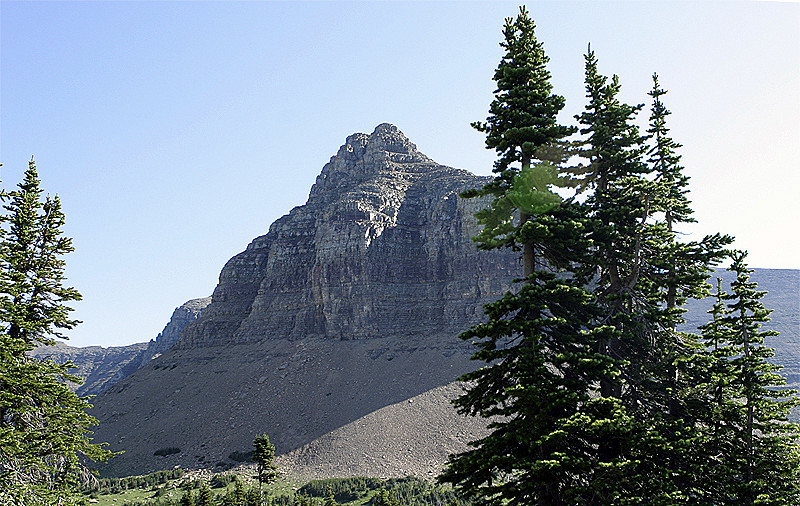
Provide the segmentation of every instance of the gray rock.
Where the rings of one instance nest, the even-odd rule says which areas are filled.
[[[160,334],[148,343],[138,343],[128,346],[103,348],[99,346],[81,347],[72,347],[60,341],[53,346],[42,346],[32,351],[31,355],[40,358],[50,358],[59,363],[73,362],[75,368],[70,372],[84,380],[82,384],[69,383],[70,387],[80,395],[98,395],[169,349],[177,342],[184,327],[189,323],[196,320],[201,311],[209,304],[211,297],[189,300],[174,310],[172,317]]]
[[[467,172],[439,165],[417,151],[416,147],[393,125],[382,124],[370,135],[352,134],[321,172],[311,190],[308,201],[276,221],[267,234],[252,241],[245,251],[231,259],[224,267],[210,305],[197,321],[188,326],[178,346],[183,348],[226,343],[257,342],[264,339],[299,339],[310,336],[342,340],[431,335],[455,335],[482,318],[482,305],[498,297],[519,274],[518,255],[512,251],[488,252],[476,250],[470,238],[478,233],[473,215],[484,203],[458,198],[461,191],[482,186],[486,179]]]
[[[52,346],[40,346],[31,352],[32,356],[42,359],[49,358],[59,363],[71,362],[76,367],[69,372],[83,379],[83,384],[68,383],[71,389],[81,396],[96,395],[104,391],[123,378],[128,376],[137,370],[142,359],[146,355],[147,343],[141,343],[120,347],[110,347],[106,348],[98,346],[84,347],[73,347],[60,342]]]

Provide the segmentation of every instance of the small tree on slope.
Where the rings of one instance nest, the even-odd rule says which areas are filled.
[[[275,448],[271,443],[267,434],[263,434],[255,438],[254,443],[253,461],[257,463],[257,470],[259,482],[259,495],[261,495],[262,489],[264,483],[270,483],[276,480],[279,476],[276,465],[274,464]]]

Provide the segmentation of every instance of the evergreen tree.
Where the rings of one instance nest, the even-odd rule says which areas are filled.
[[[569,177],[559,175],[560,171],[549,162],[560,163],[565,157],[563,139],[575,132],[575,128],[559,125],[555,117],[564,108],[565,98],[552,93],[551,76],[546,67],[549,60],[535,34],[535,24],[522,6],[516,19],[507,18],[503,32],[504,40],[501,45],[506,51],[493,75],[498,87],[486,121],[472,123],[473,127],[486,134],[486,147],[496,151],[499,156],[494,168],[495,178],[482,189],[465,192],[464,197],[492,195],[494,199],[490,207],[476,215],[484,230],[475,238],[480,248],[487,249],[505,246],[523,249],[524,277],[529,275],[534,271],[536,245],[517,236],[531,214],[544,212],[558,205],[561,199],[549,189],[553,185],[567,185]],[[513,218],[515,208],[521,211],[519,223],[515,225]],[[534,157],[545,162],[532,165]]]
[[[730,237],[717,235],[695,243],[677,244],[675,226],[692,220],[675,145],[666,135],[666,110],[657,99],[652,118],[656,146],[647,165],[645,158],[648,136],[641,135],[633,120],[642,107],[619,102],[619,77],[609,79],[598,73],[597,60],[591,49],[586,56],[586,84],[588,103],[583,114],[577,116],[584,139],[582,153],[588,162],[583,186],[592,191],[583,204],[569,200],[530,211],[518,202],[521,183],[527,181],[535,196],[561,175],[536,186],[537,172],[521,170],[511,178],[498,177],[480,193],[497,195],[490,209],[477,216],[484,227],[479,247],[531,245],[533,262],[525,260],[525,285],[485,308],[488,320],[459,336],[474,343],[478,349],[473,358],[488,365],[462,377],[468,386],[455,403],[462,414],[491,418],[490,435],[472,444],[473,449],[452,457],[440,480],[452,483],[459,492],[484,504],[672,504],[691,500],[692,465],[684,461],[696,433],[693,419],[687,415],[693,402],[690,375],[683,370],[699,344],[691,337],[675,332],[686,297],[702,297],[709,265],[721,258]],[[521,226],[499,218],[520,208]],[[495,167],[508,167],[510,157],[504,153]],[[664,95],[656,83],[655,99]]]
[[[337,506],[338,504],[336,500],[332,489],[330,488],[329,487],[324,501],[323,506]]]
[[[200,488],[195,502],[195,506],[214,506],[214,499],[213,494],[207,482],[203,482]]]
[[[682,244],[677,241],[675,225],[692,221],[690,207],[685,195],[686,181],[674,149],[679,146],[666,136],[666,111],[659,99],[665,92],[655,82],[650,134],[655,141],[649,165],[644,162],[647,136],[640,135],[634,120],[642,105],[630,106],[619,101],[620,79],[614,75],[610,80],[598,72],[596,57],[590,49],[586,56],[586,86],[588,102],[584,112],[576,117],[583,126],[581,133],[586,136],[583,152],[590,162],[592,194],[586,200],[587,229],[594,253],[584,267],[586,276],[592,278],[602,317],[594,323],[611,326],[610,338],[597,342],[600,353],[625,363],[621,374],[600,378],[600,395],[621,407],[632,420],[630,437],[626,440],[606,441],[599,448],[606,459],[625,463],[625,473],[605,479],[623,491],[628,501],[669,504],[687,499],[685,486],[690,477],[683,455],[691,443],[692,421],[686,419],[687,375],[679,369],[696,351],[697,343],[692,337],[676,332],[686,297],[701,297],[706,294],[705,281],[710,266],[722,257],[731,237],[716,234],[697,242]]]
[[[798,446],[800,426],[788,423],[789,410],[800,403],[794,395],[797,391],[785,389],[785,380],[779,373],[781,367],[767,362],[774,354],[774,349],[764,345],[764,337],[775,336],[777,332],[761,330],[761,325],[769,320],[769,312],[760,301],[764,294],[751,279],[745,260],[746,252],[732,252],[732,263],[729,269],[737,275],[731,286],[731,293],[724,293],[718,280],[717,303],[712,310],[713,321],[701,328],[706,351],[702,358],[708,366],[700,370],[705,376],[707,392],[705,424],[699,447],[706,464],[700,468],[701,488],[709,503],[729,505],[776,504],[800,504],[800,450]]]
[[[17,505],[39,504],[57,500],[66,505],[74,495],[74,486],[91,478],[85,459],[103,460],[111,456],[109,452],[90,442],[88,428],[98,422],[85,412],[90,406],[86,398],[80,398],[68,388],[67,382],[81,382],[69,373],[72,364],[58,364],[51,360],[32,358],[26,354],[40,344],[53,344],[56,338],[64,338],[60,331],[74,327],[78,322],[69,318],[69,302],[80,299],[80,294],[73,288],[64,287],[63,255],[73,250],[71,240],[62,235],[64,217],[58,197],[43,197],[35,164],[31,159],[23,181],[16,190],[6,195],[5,213],[0,218],[0,362],[0,496],[7,497]]]
[[[400,506],[398,501],[384,488],[381,488],[378,493],[375,497],[374,506]]]
[[[259,492],[261,492],[264,483],[270,483],[276,480],[279,476],[276,465],[274,464],[275,448],[271,443],[267,434],[263,434],[255,438],[254,443],[254,451],[252,459],[257,465],[257,470],[259,482]]]
[[[180,506],[195,506],[194,495],[191,489],[187,489],[189,490],[184,491],[179,503]]]

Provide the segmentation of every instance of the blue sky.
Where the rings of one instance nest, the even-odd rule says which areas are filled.
[[[84,294],[74,315],[85,322],[70,333],[70,345],[121,345],[155,338],[175,308],[188,299],[210,295],[223,264],[292,207],[303,204],[318,172],[352,132],[371,132],[380,122],[394,123],[425,153],[440,163],[488,175],[495,157],[468,123],[485,118],[494,87],[491,77],[500,57],[503,19],[518,12],[517,2],[21,2],[2,0],[0,8],[0,176],[4,189],[17,184],[31,156],[35,155],[45,190],[61,196],[67,218],[66,231],[78,250],[67,257],[69,282]],[[665,87],[673,137],[681,144],[698,224],[687,230],[691,237],[718,231],[737,236],[737,247],[749,250],[752,267],[800,268],[798,221],[800,217],[800,2],[710,1],[528,1],[550,61],[555,90],[566,97],[565,123],[584,107],[583,56],[590,41],[599,59],[601,73],[620,75],[624,101],[647,104],[653,71]]]

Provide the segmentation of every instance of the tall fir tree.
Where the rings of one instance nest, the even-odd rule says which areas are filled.
[[[480,248],[491,249],[504,246],[523,249],[523,276],[528,277],[535,269],[535,244],[520,238],[519,233],[531,214],[546,211],[558,205],[560,198],[549,189],[551,185],[569,185],[569,175],[561,175],[554,164],[563,161],[566,149],[564,139],[575,132],[575,128],[558,124],[557,116],[566,103],[563,97],[552,93],[551,75],[547,68],[548,59],[542,43],[535,36],[535,24],[525,8],[521,7],[517,18],[507,18],[503,30],[504,40],[500,45],[506,51],[493,76],[497,85],[486,122],[473,122],[472,127],[486,134],[486,147],[499,153],[493,171],[497,175],[484,188],[465,192],[464,196],[470,197],[491,195],[493,199],[491,206],[475,215],[483,228],[476,240]],[[515,209],[520,211],[519,221],[515,223],[514,214]],[[539,164],[531,165],[534,159],[540,160]]]
[[[74,327],[78,322],[69,318],[69,302],[81,299],[76,289],[64,286],[64,263],[62,256],[72,251],[71,239],[62,236],[64,217],[58,197],[43,197],[35,164],[32,159],[21,184],[6,196],[5,212],[0,218],[0,367],[0,495],[19,505],[48,503],[71,504],[77,483],[91,479],[86,460],[105,460],[112,454],[90,441],[88,428],[98,422],[85,412],[91,405],[69,389],[67,383],[81,381],[69,373],[72,364],[59,364],[49,359],[36,359],[26,354],[40,344],[53,344],[55,338],[63,338],[61,331]]]

